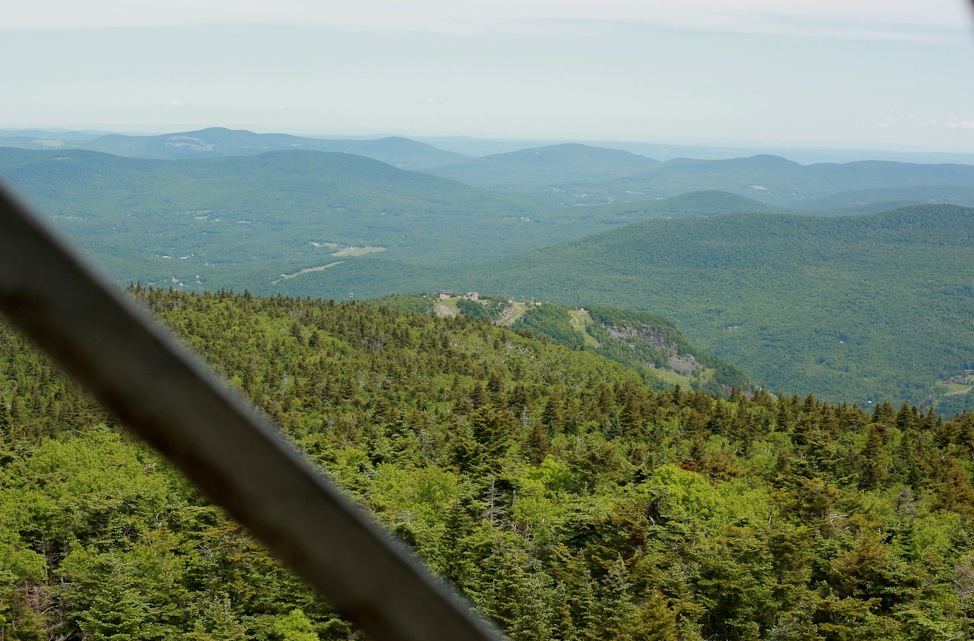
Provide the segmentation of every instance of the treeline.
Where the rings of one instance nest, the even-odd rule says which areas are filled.
[[[734,394],[724,401],[699,391],[650,389],[635,372],[592,353],[544,343],[465,317],[445,319],[356,304],[232,294],[193,295],[136,288],[133,293],[281,426],[309,457],[518,641],[685,639],[898,640],[962,639],[974,635],[974,488],[974,415],[943,420],[931,411],[880,404],[872,411],[805,398]],[[154,454],[132,440],[19,337],[3,328],[0,345],[0,639],[346,639],[360,636],[267,555],[220,511],[207,504]]]

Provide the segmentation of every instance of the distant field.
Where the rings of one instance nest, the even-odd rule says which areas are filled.
[[[361,256],[385,251],[385,247],[375,247],[368,246],[364,247],[347,247],[331,254],[331,255],[336,257],[353,256]]]
[[[291,274],[281,274],[281,279],[272,282],[274,285],[282,281],[280,280],[288,280],[306,274],[318,272],[340,265],[344,261],[338,261],[315,267],[306,268]]]
[[[974,389],[974,386],[968,384],[964,384],[950,383],[945,386],[947,389],[945,395],[958,395],[967,393]]]

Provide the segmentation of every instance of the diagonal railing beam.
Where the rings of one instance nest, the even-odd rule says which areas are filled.
[[[282,439],[278,428],[255,413],[194,356],[179,347],[171,335],[130,302],[116,286],[103,279],[20,204],[0,189],[0,312],[62,366],[135,433],[156,448],[218,504],[224,507],[299,575],[304,577],[328,602],[377,641],[503,641],[503,637],[475,616],[464,602],[317,473]]]

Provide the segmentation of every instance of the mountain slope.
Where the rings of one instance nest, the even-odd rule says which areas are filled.
[[[772,212],[776,208],[757,200],[721,191],[711,190],[684,193],[679,195],[655,200],[605,204],[597,206],[582,208],[579,217],[583,219],[598,219],[607,224],[616,225],[662,218],[674,218],[721,215],[743,213]]]
[[[275,278],[335,262],[351,265],[383,250],[399,261],[431,265],[499,257],[578,233],[532,201],[502,194],[493,194],[445,179],[397,169],[385,163],[350,154],[301,151],[271,152],[259,155],[187,160],[154,160],[127,158],[80,150],[44,152],[0,148],[0,174],[68,234],[105,261],[128,265],[112,272],[118,280],[156,282],[162,277],[192,284],[197,279],[214,287],[268,287]]]
[[[504,326],[523,334],[546,339],[558,344],[591,351],[623,364],[639,372],[645,380],[658,389],[671,388],[675,385],[705,390],[724,395],[734,388],[747,390],[753,387],[742,372],[718,358],[694,348],[670,322],[652,314],[606,307],[590,308],[572,307],[543,302],[522,302],[476,293],[457,295],[442,292],[438,295],[399,295],[369,300],[368,305],[445,316],[462,316]]]
[[[803,200],[795,205],[802,212],[811,214],[820,211],[829,215],[877,213],[895,208],[912,204],[952,204],[964,206],[974,206],[974,184],[960,184],[956,185],[925,186],[921,185],[878,188],[848,191],[821,197]]]
[[[935,413],[881,405],[874,410],[760,393],[723,400],[688,390],[653,391],[629,369],[592,353],[564,348],[465,318],[440,318],[317,300],[220,293],[201,295],[134,288],[140,304],[169,325],[282,429],[282,435],[386,529],[462,592],[515,641],[583,639],[718,639],[734,641],[967,638],[974,621],[967,591],[974,566],[974,489],[971,471],[973,415],[943,422]],[[246,531],[186,484],[159,456],[112,426],[107,416],[19,336],[0,323],[0,630],[6,639],[241,639],[346,641],[362,636],[258,546]]]
[[[242,156],[168,160],[133,158],[80,150],[38,151],[0,147],[0,175],[92,254],[119,281],[197,288],[247,288],[254,292],[345,297],[350,292],[374,295],[439,288],[436,269],[447,264],[493,259],[631,222],[669,216],[708,215],[766,208],[763,204],[726,193],[699,193],[629,206],[559,207],[516,196],[486,191],[435,176],[405,171],[357,155],[293,150]]]
[[[508,292],[523,299],[536,296],[567,304],[581,298],[591,303],[650,310],[674,321],[695,344],[741,367],[755,381],[777,391],[799,393],[811,391],[830,399],[864,402],[886,398],[931,403],[947,390],[937,382],[971,368],[974,361],[974,283],[969,265],[974,264],[974,209],[951,206],[917,206],[869,216],[830,218],[753,214],[639,223],[557,247],[542,249],[464,274],[462,288]]]

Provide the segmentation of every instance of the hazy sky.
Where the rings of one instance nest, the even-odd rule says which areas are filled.
[[[483,137],[665,142],[791,144],[974,152],[974,13],[966,0],[490,0],[317,0],[146,0],[123,2],[115,0],[0,0],[0,128],[51,127],[161,132],[219,126],[301,134],[469,135]]]

